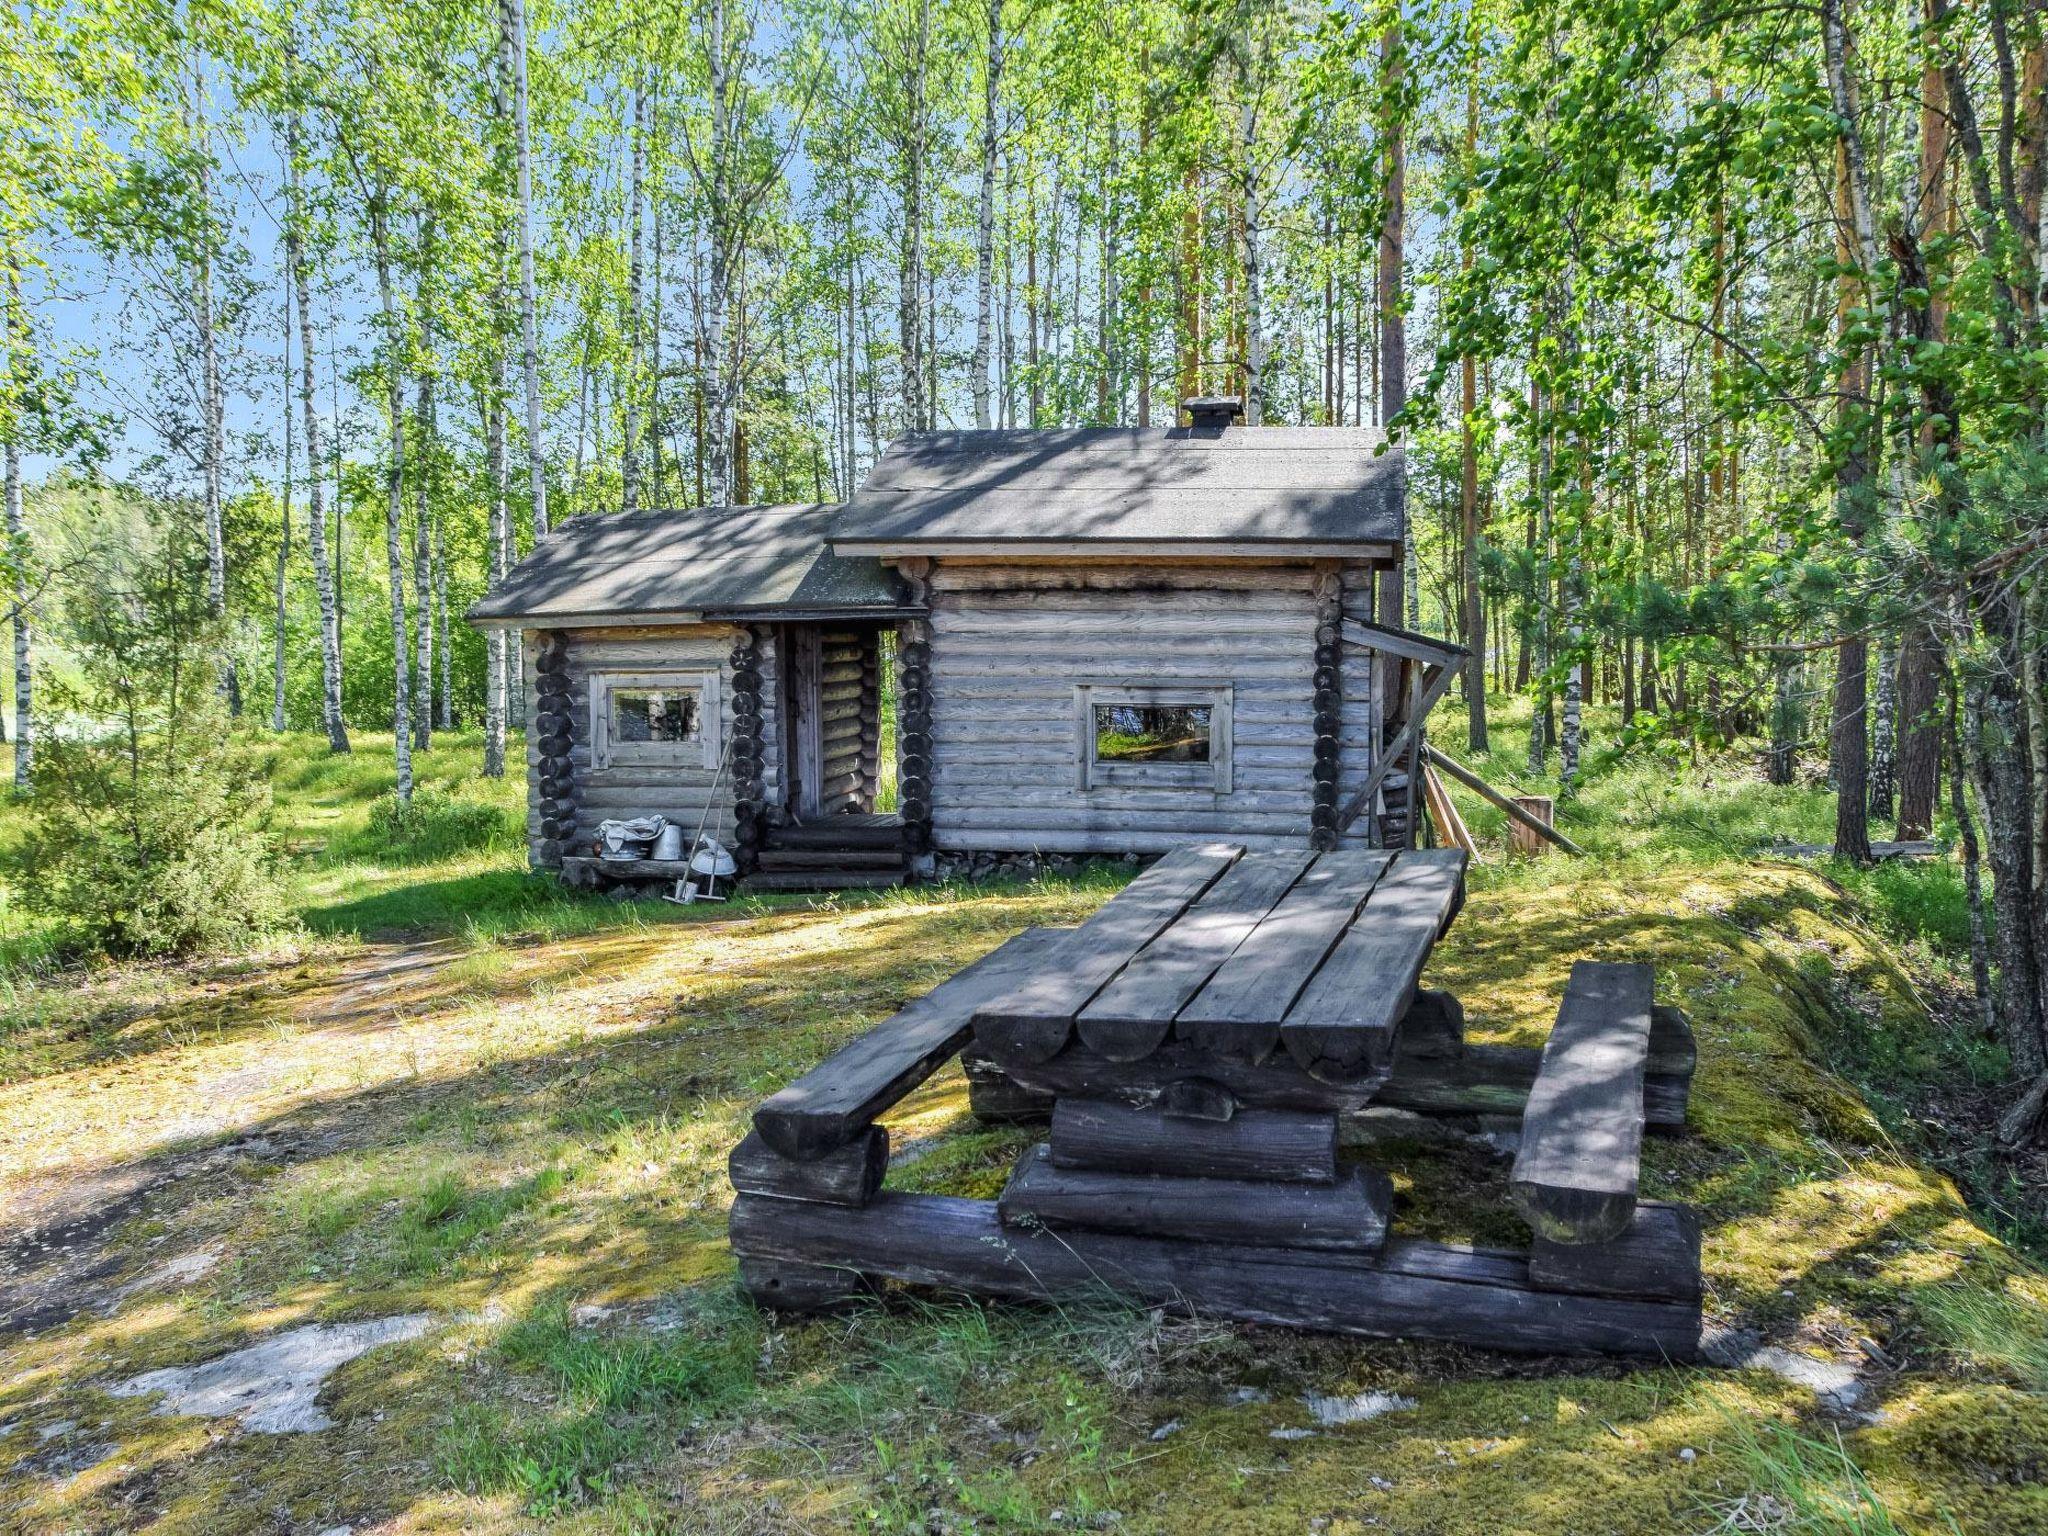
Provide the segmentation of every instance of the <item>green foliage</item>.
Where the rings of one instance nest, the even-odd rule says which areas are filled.
[[[54,921],[69,948],[123,955],[180,954],[233,948],[284,924],[287,911],[281,878],[266,831],[270,800],[261,758],[232,726],[213,678],[213,632],[198,609],[190,546],[176,530],[145,521],[98,526],[63,600],[79,675],[44,687],[31,813],[21,844],[23,906]]]
[[[382,795],[369,807],[363,852],[407,863],[434,861],[474,851],[517,846],[520,832],[516,818],[503,807],[430,786],[418,786],[409,801],[400,801],[395,791]]]

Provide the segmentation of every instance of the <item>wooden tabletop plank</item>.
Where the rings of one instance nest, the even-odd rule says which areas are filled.
[[[1366,904],[1296,998],[1281,1023],[1281,1038],[1298,1065],[1316,1077],[1340,1082],[1381,1068],[1391,1060],[1396,1026],[1412,1004],[1421,971],[1455,905],[1467,858],[1460,849],[1402,851],[1375,885]]]
[[[1394,856],[1375,850],[1341,850],[1322,855],[1240,944],[1177,1016],[1176,1035],[1227,1059],[1257,1061],[1270,1054],[1290,1005],[1358,912]]]
[[[1653,972],[1648,963],[1576,962],[1525,1109],[1521,1145],[1511,1173],[1510,1188],[1515,1204],[1541,1237],[1566,1245],[1611,1241],[1627,1230],[1636,1206],[1644,1117],[1644,1086],[1652,1014]]]
[[[982,1004],[972,1019],[976,1038],[994,1053],[1034,1061],[1047,1059],[1066,1046],[1076,1017],[1102,989],[1242,855],[1241,845],[1213,843],[1185,846],[1168,853],[1069,934],[1047,962]]]
[[[1147,945],[1076,1017],[1081,1036],[1088,1045],[1113,1060],[1135,1060],[1150,1052],[1167,1036],[1176,1015],[1244,941],[1309,867],[1312,854],[1288,851],[1247,854],[1221,876],[1192,906]]]
[[[863,1034],[808,1073],[767,1098],[755,1111],[754,1124],[769,1147],[781,1156],[806,1161],[819,1158],[850,1141],[966,1043],[974,1008],[1046,962],[1072,930],[1038,927],[1019,934]]]

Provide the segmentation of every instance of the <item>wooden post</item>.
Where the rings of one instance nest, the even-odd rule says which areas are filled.
[[[1341,670],[1342,577],[1333,562],[1318,571],[1315,580],[1316,622],[1313,681],[1313,719],[1314,749],[1309,847],[1321,853],[1336,848],[1340,836],[1337,801],[1339,784],[1342,695]]]
[[[1538,855],[1546,853],[1550,845],[1541,835],[1520,821],[1511,818],[1508,824],[1509,848],[1512,853]],[[1524,812],[1547,827],[1553,825],[1554,803],[1552,796],[1518,795],[1510,797]]]

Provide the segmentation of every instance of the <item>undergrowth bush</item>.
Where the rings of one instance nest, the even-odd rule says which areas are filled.
[[[500,807],[429,786],[415,786],[409,801],[401,801],[394,790],[381,796],[369,807],[363,852],[404,862],[427,862],[498,846],[517,844],[519,833],[515,816]]]

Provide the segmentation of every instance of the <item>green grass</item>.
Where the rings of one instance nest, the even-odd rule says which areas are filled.
[[[272,744],[276,813],[304,930],[261,953],[79,974],[17,969],[0,1052],[1,1200],[49,1179],[196,1158],[114,1234],[109,1288],[189,1252],[219,1254],[215,1268],[0,1346],[0,1525],[36,1532],[120,1527],[145,1508],[161,1530],[662,1531],[1299,1533],[1922,1532],[2027,1536],[2048,1524],[2048,1282],[2020,1249],[2039,1192],[2006,1188],[2007,1220],[1918,1121],[1926,1093],[1998,1079],[2004,1063],[1969,1031],[1931,1023],[1919,1000],[1956,979],[1961,885],[1945,862],[1860,871],[1759,857],[1766,840],[1827,841],[1833,802],[1819,786],[1773,787],[1741,756],[1694,763],[1650,749],[1597,765],[1558,815],[1592,857],[1507,860],[1498,814],[1459,795],[1490,856],[1427,979],[1464,998],[1475,1039],[1540,1041],[1573,957],[1649,958],[1703,1044],[1691,1134],[1646,1147],[1644,1188],[1702,1211],[1712,1305],[1794,1349],[1852,1357],[1868,1337],[1899,1367],[1874,1378],[1884,1422],[1832,1424],[1805,1390],[1763,1373],[1630,1368],[1180,1322],[1113,1306],[1056,1309],[899,1293],[828,1320],[787,1323],[756,1312],[733,1281],[724,1161],[758,1098],[1022,926],[1078,921],[1128,876],[1115,866],[1063,880],[681,908],[576,894],[526,872],[517,837],[521,784],[481,780],[476,737],[456,735],[417,762],[434,813],[424,830],[378,824],[391,773],[380,742],[334,760],[313,737]],[[308,1438],[244,1435],[102,1394],[123,1373],[197,1361],[295,1323],[404,1313],[431,1316],[432,1332],[344,1367],[321,1396],[337,1428]],[[1521,1243],[1501,1160],[1462,1140],[1400,1134],[1356,1150],[1395,1168],[1400,1229],[1452,1242]],[[976,1126],[950,1069],[894,1114],[895,1188],[991,1196],[1036,1130]],[[38,1473],[42,1427],[68,1420],[118,1448],[106,1470],[63,1483]],[[1416,1409],[1301,1440],[1303,1392],[1410,1396]],[[1524,776],[1513,707],[1480,771],[1504,787],[1556,792]],[[255,1084],[248,1118],[203,1120]],[[394,952],[422,965],[366,991]]]

